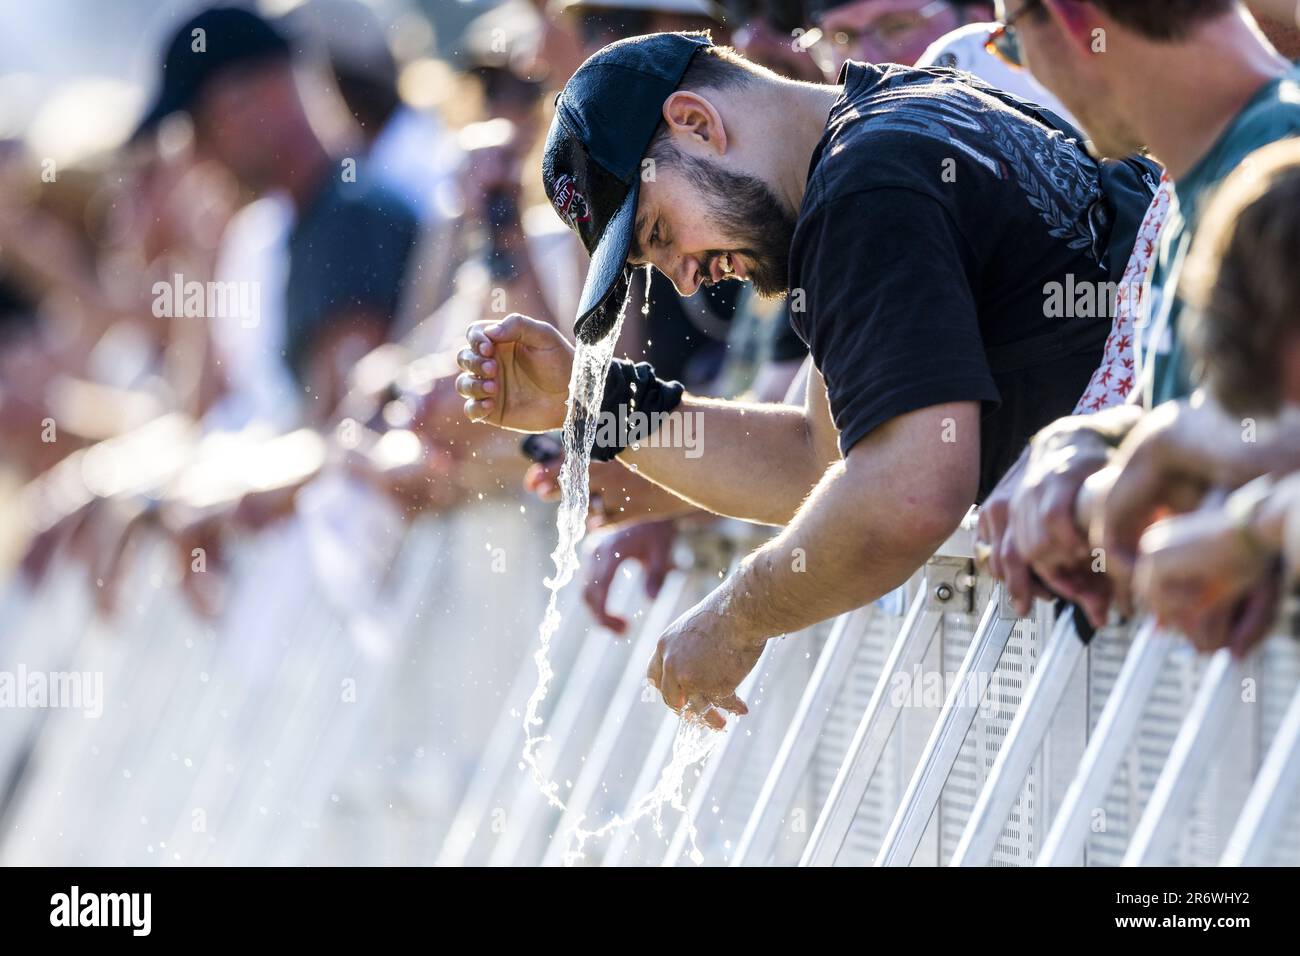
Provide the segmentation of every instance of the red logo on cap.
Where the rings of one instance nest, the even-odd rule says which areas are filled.
[[[578,223],[589,221],[590,213],[585,197],[576,188],[575,180],[567,174],[561,174],[556,181],[555,190],[552,202],[561,218],[577,231]]]

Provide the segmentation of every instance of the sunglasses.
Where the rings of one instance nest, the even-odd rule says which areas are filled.
[[[1028,0],[1015,15],[1004,19],[991,30],[985,43],[985,49],[1004,63],[1015,69],[1023,69],[1020,46],[1015,24],[1022,18],[1042,5],[1042,0]]]

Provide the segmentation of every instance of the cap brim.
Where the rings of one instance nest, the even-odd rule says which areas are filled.
[[[590,344],[604,338],[612,328],[623,305],[628,291],[627,264],[635,228],[636,208],[639,196],[639,179],[633,183],[621,204],[606,226],[593,254],[580,299],[577,318],[575,322],[575,335],[582,341]]]

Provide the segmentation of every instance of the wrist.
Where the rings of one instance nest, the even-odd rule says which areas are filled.
[[[1287,509],[1276,493],[1276,483],[1271,476],[1263,476],[1241,487],[1226,500],[1225,507],[1238,533],[1252,554],[1262,558],[1273,558],[1281,551],[1285,534]]]
[[[1064,457],[1070,468],[1091,466],[1094,471],[1104,466],[1114,454],[1116,446],[1110,443],[1103,433],[1084,427],[1076,427],[1038,433],[1031,442],[1032,454],[1040,457],[1048,455]]]
[[[662,380],[655,375],[651,365],[616,358],[611,363],[606,379],[599,415],[598,431],[592,454],[593,460],[604,461],[612,460],[629,445],[644,441],[660,423],[663,416],[674,410],[682,400],[685,388],[679,382]]]
[[[763,593],[749,580],[753,574],[752,556],[741,563],[705,600],[709,611],[718,621],[718,630],[728,645],[738,650],[747,650],[764,646],[771,635],[765,632],[756,619],[759,610],[755,595]]]

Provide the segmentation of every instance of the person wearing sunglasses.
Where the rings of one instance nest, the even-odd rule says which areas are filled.
[[[992,3],[963,0],[811,0],[810,11],[817,28],[809,42],[815,43],[829,78],[833,78],[847,60],[914,65],[931,44],[951,31],[969,23],[989,21],[992,13]]]
[[[1083,603],[1096,624],[1103,618],[1113,591],[1123,598],[1141,530],[1167,502],[1160,500],[1158,484],[1168,478],[1160,467],[1144,467],[1150,488],[1134,490],[1138,469],[1108,470],[1125,492],[1092,478],[1114,460],[1117,446],[1149,409],[1187,396],[1193,388],[1180,325],[1183,267],[1204,207],[1219,184],[1255,150],[1271,142],[1300,135],[1300,72],[1269,44],[1244,6],[1235,0],[1188,0],[1136,3],[1131,0],[1008,0],[1000,11],[1004,27],[994,46],[1018,49],[1020,61],[1076,114],[1100,156],[1126,155],[1143,147],[1164,164],[1173,192],[1171,211],[1160,236],[1136,325],[1134,404],[1097,415],[1076,416],[1057,422],[1035,440],[1024,474],[990,496],[1010,500],[1003,526],[981,529],[987,545],[1015,559],[1001,562],[1014,595],[1025,607],[1031,572],[1060,595]],[[1178,457],[1168,447],[1197,436],[1192,405],[1180,405],[1177,416],[1161,410],[1168,427],[1144,428],[1146,452],[1126,443],[1126,462]],[[1107,575],[1093,573],[1094,545],[1105,549]],[[1087,482],[1092,509],[1075,515],[1083,484]],[[1151,507],[1116,509],[1136,499],[1149,499]]]

